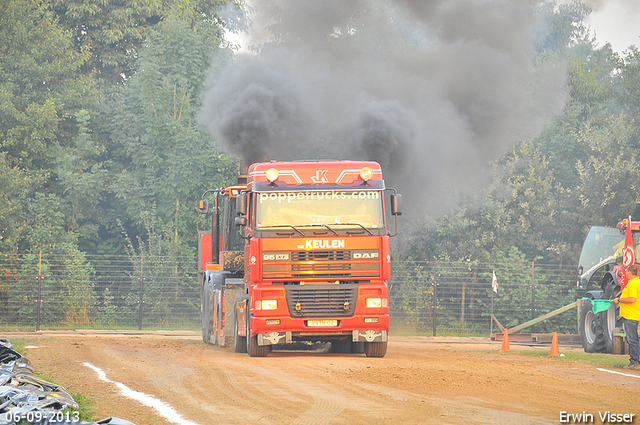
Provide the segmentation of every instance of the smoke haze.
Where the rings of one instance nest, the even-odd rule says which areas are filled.
[[[327,158],[376,160],[382,164],[389,186],[398,188],[415,212],[438,214],[453,206],[460,196],[469,196],[487,182],[486,166],[522,138],[531,137],[564,106],[564,68],[555,63],[533,68],[535,53],[531,36],[536,20],[533,0],[441,0],[437,1],[387,0],[358,1],[328,0],[320,1],[260,0],[251,16],[255,33],[263,36],[268,29],[269,40],[251,40],[260,54],[239,55],[231,66],[211,77],[199,121],[214,134],[221,147],[248,163],[256,161]]]

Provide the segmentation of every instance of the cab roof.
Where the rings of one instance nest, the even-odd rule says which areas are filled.
[[[380,164],[374,161],[320,161],[313,161],[269,162],[252,164],[247,171],[247,184],[262,182],[271,182],[267,177],[267,171],[274,168],[277,172],[277,182],[286,184],[286,186],[320,186],[324,185],[333,186],[349,186],[363,181],[360,174],[363,168],[370,168],[372,173],[370,181],[383,180]]]
[[[640,221],[633,221],[632,219],[631,224],[631,229],[632,231],[636,231],[640,230]],[[624,220],[618,223],[616,227],[619,229],[626,229],[628,220],[624,218]]]

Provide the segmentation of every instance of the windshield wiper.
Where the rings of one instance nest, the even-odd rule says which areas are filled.
[[[339,234],[336,231],[326,224],[322,223],[315,223],[309,226],[314,227],[324,227],[331,231],[333,234],[337,236]]]
[[[306,236],[301,230],[292,225],[272,225],[270,226],[260,226],[260,230],[276,228],[291,228],[302,236]]]
[[[363,225],[359,223],[353,223],[349,222],[345,223],[340,222],[342,223],[336,223],[333,225],[342,225],[346,226],[347,225],[358,226],[364,230],[370,235],[373,235],[373,233],[367,228]]]

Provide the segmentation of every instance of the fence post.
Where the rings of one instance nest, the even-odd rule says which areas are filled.
[[[432,335],[435,337],[437,333],[437,259],[434,259],[434,272],[433,295],[433,312],[432,316],[433,320],[432,327]]]
[[[42,267],[42,254],[40,251],[39,256],[39,265],[38,284],[37,307],[37,318],[36,331],[40,331],[41,313],[41,297],[42,279],[42,275],[41,271]]]
[[[460,322],[464,324],[465,318],[465,313],[466,293],[466,280],[467,279],[463,278],[462,287],[461,305],[461,309]]]
[[[143,282],[144,281],[143,274],[143,267],[144,255],[145,254],[141,253],[141,270],[140,281],[139,302],[139,313],[138,326],[139,330],[142,330],[143,306],[143,291],[144,287]]]
[[[535,261],[532,261],[531,282],[531,319],[532,321],[535,317]]]

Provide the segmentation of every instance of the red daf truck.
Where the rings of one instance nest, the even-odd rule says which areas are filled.
[[[382,357],[386,354],[389,329],[388,280],[390,276],[390,237],[397,235],[397,216],[401,214],[401,195],[385,187],[380,164],[369,161],[304,161],[260,163],[251,165],[235,186],[206,191],[200,202],[200,213],[212,215],[211,231],[201,232],[199,240],[199,275],[202,286],[202,334],[204,342],[224,346],[232,341],[236,352],[246,352],[251,356],[266,356],[274,346],[304,342],[331,342],[332,352],[349,353],[361,349],[368,357]],[[394,216],[393,231],[388,230],[387,211]]]

